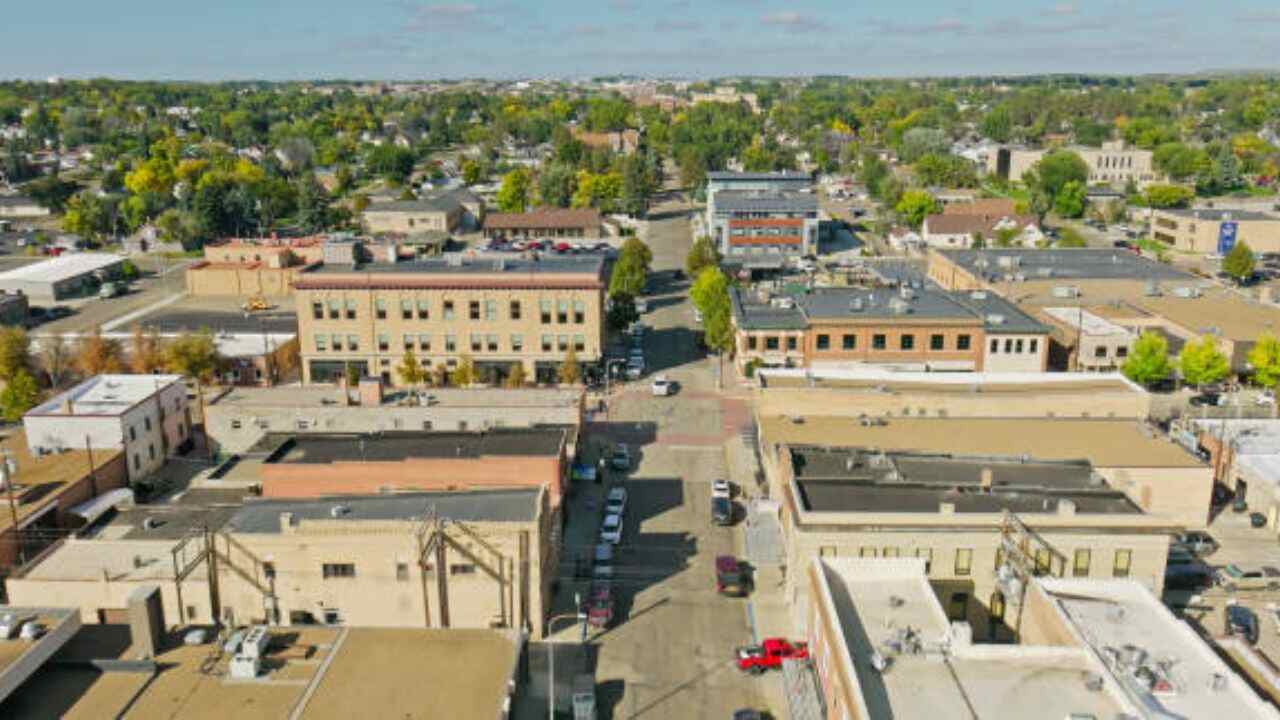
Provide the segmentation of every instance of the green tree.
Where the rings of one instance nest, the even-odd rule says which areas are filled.
[[[728,292],[730,283],[728,278],[719,267],[707,267],[702,270],[690,288],[691,299],[702,316],[705,343],[708,348],[721,352],[730,350],[733,344],[730,301]]]
[[[1237,242],[1222,260],[1222,269],[1240,284],[1252,278],[1256,265],[1256,258],[1250,247],[1245,242]]]
[[[1185,344],[1178,358],[1179,369],[1184,381],[1199,388],[1205,385],[1218,382],[1226,377],[1230,370],[1227,358],[1218,348],[1216,340],[1213,336],[1206,335],[1198,340],[1194,340]]]
[[[1053,202],[1068,183],[1074,181],[1083,186],[1087,183],[1088,167],[1084,160],[1076,153],[1065,150],[1056,150],[1043,156],[1024,177],[1024,183],[1030,188],[1034,187],[1040,189]]]
[[[931,194],[923,190],[910,190],[904,193],[894,208],[904,222],[914,229],[918,229],[927,216],[938,211],[938,203]]]
[[[1203,149],[1186,145],[1180,142],[1170,142],[1158,146],[1153,153],[1153,164],[1156,169],[1175,181],[1184,181],[1193,178],[1209,169],[1212,163],[1208,155]]]
[[[613,268],[609,288],[609,296],[616,299],[622,296],[633,298],[641,294],[645,285],[646,273],[642,258],[636,254],[621,253]]]
[[[31,360],[30,339],[27,333],[23,328],[14,326],[2,326],[0,330],[0,380],[9,382],[21,372],[28,372],[31,368]]]
[[[1078,231],[1070,227],[1063,227],[1060,231],[1059,237],[1055,245],[1061,248],[1082,248],[1087,247],[1087,241]]]
[[[121,263],[120,270],[120,274],[123,279],[127,281],[131,281],[135,280],[140,276],[140,272],[137,266],[132,260],[126,259]]]
[[[1128,357],[1121,367],[1121,371],[1129,380],[1144,386],[1149,386],[1161,380],[1168,378],[1173,369],[1168,353],[1167,341],[1161,334],[1151,331],[1146,331],[1136,340]]]
[[[405,182],[413,171],[415,160],[413,152],[406,148],[401,147],[393,143],[384,143],[371,149],[367,156],[366,161],[369,171],[394,184],[401,184]]]
[[[527,374],[523,363],[518,361],[513,363],[505,380],[504,386],[509,389],[518,389],[523,387],[528,383]]]
[[[483,178],[484,174],[482,165],[474,159],[467,159],[463,161],[461,168],[463,180],[466,185],[471,186],[480,183]]]
[[[426,371],[421,365],[412,348],[406,348],[400,364],[396,367],[396,371],[400,378],[402,383],[411,386],[416,386],[421,384],[425,380]]]
[[[704,267],[718,266],[721,260],[721,255],[709,236],[701,236],[694,241],[686,257],[685,268],[689,278],[696,278]]]
[[[1084,184],[1079,181],[1073,180],[1066,183],[1059,191],[1054,200],[1055,211],[1059,216],[1067,218],[1079,218],[1084,214],[1086,198],[1086,190]]]
[[[214,378],[222,363],[222,358],[218,351],[212,332],[206,328],[195,333],[182,335],[170,343],[166,352],[168,366],[171,371],[196,380],[199,383],[209,382]]]
[[[609,297],[609,308],[607,314],[607,321],[610,328],[619,331],[624,330],[639,319],[639,314],[636,309],[633,295],[619,294]]]
[[[1012,116],[1007,105],[998,105],[985,115],[979,125],[979,131],[986,137],[998,143],[1008,142],[1011,137],[1013,126]]]
[[[453,385],[459,387],[467,387],[477,382],[478,378],[474,362],[470,355],[462,355],[456,367],[449,375],[449,382]]]
[[[1194,197],[1194,192],[1188,188],[1179,185],[1161,184],[1151,184],[1143,192],[1143,199],[1148,207],[1157,208],[1185,208]]]
[[[576,171],[571,166],[557,162],[553,162],[546,165],[538,177],[538,188],[542,203],[549,206],[561,208],[568,208],[576,188]]]
[[[63,212],[66,203],[77,191],[79,187],[76,183],[65,180],[55,174],[31,181],[23,187],[24,192],[40,205],[55,213]]]
[[[950,142],[943,131],[935,128],[921,127],[916,127],[908,130],[903,134],[899,149],[900,160],[905,163],[913,163],[920,158],[929,154],[946,154],[950,147]]]
[[[3,390],[0,390],[0,413],[7,422],[20,422],[24,414],[38,403],[40,394],[36,381],[26,369],[18,371],[7,383]]]
[[[570,345],[567,350],[563,360],[557,368],[557,377],[560,384],[569,385],[573,385],[578,383],[581,377],[581,369],[577,359],[574,347]]]
[[[353,388],[358,385],[363,373],[360,363],[354,362],[349,362],[344,367],[344,374],[348,388]]]
[[[1254,382],[1265,388],[1274,389],[1280,380],[1280,341],[1272,332],[1264,331],[1259,337],[1247,355],[1247,359],[1252,369]]]
[[[646,243],[633,236],[624,241],[620,249],[620,256],[635,255],[639,258],[646,272],[651,270],[653,259],[653,254],[651,249]]]
[[[503,178],[496,196],[497,207],[501,212],[516,213],[524,212],[530,204],[530,194],[532,183],[531,173],[527,168],[521,167],[508,172]]]

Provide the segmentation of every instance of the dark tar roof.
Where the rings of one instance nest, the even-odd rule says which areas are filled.
[[[756,172],[711,171],[706,173],[707,179],[713,181],[766,181],[773,180],[796,181],[812,181],[812,174],[796,171]]]
[[[431,515],[458,521],[527,522],[537,518],[539,488],[458,492],[405,493],[370,496],[345,496],[302,501],[257,501],[246,504],[228,521],[226,529],[233,532],[271,534],[280,533],[281,513],[291,513],[294,520],[391,521],[410,521],[422,519]],[[341,508],[335,516],[335,508]]]
[[[862,318],[874,318],[909,321],[914,318],[938,319],[981,320],[990,331],[1004,333],[1048,333],[1048,327],[994,293],[949,292],[932,289],[914,289],[820,288],[793,297],[794,306],[790,308],[773,306],[761,302],[749,294],[736,289],[731,292],[731,309],[739,327],[749,330],[802,329],[811,320],[850,320]]]
[[[447,275],[509,273],[514,275],[531,273],[538,274],[550,273],[600,275],[605,261],[602,257],[549,257],[536,260],[521,258],[482,259],[464,258],[459,263],[444,259],[428,259],[393,263],[377,262],[360,264],[354,268],[350,265],[335,265],[325,264],[308,273],[314,275],[357,272],[364,273],[429,274]]]
[[[1056,513],[1062,500],[1071,500],[1080,514],[1141,514],[1141,510],[1123,494],[1095,478],[1087,461],[1055,462],[1016,458],[989,458],[901,453],[881,453],[861,448],[837,448],[798,446],[791,449],[797,484],[805,510],[817,512],[877,512],[938,513],[940,503],[954,503],[957,513],[993,513],[1007,509],[1022,513]],[[980,487],[984,468],[992,472],[992,486],[989,490]]]
[[[936,250],[942,255],[974,274],[991,277],[1020,272],[1029,280],[1074,279],[1083,280],[1194,280],[1193,276],[1167,265],[1140,256],[1128,251],[1102,248],[1045,250],[1021,248],[988,248],[976,249]],[[1016,264],[1008,267],[1000,265],[1003,258],[1013,258]]]
[[[266,453],[268,457],[263,462],[277,464],[320,464],[345,461],[398,462],[409,459],[478,458],[489,456],[553,456],[558,454],[568,431],[561,427],[544,427],[499,429],[482,432],[422,432],[406,431],[363,434],[309,434],[267,433],[249,450],[248,454]]]
[[[1280,216],[1272,215],[1257,211],[1202,208],[1187,208],[1183,209],[1168,209],[1162,211],[1182,217],[1213,221],[1250,221],[1267,220],[1280,221]]]
[[[177,540],[188,536],[192,531],[207,528],[214,530],[221,528],[239,511],[245,499],[244,490],[218,489],[192,489],[186,491],[171,502],[154,504],[137,505],[127,510],[119,511],[106,525],[111,528],[128,527],[128,531],[114,538],[126,540]],[[144,523],[151,521],[152,527],[147,528]]]
[[[373,203],[367,208],[365,212],[448,212],[462,208],[460,199],[449,194],[443,195],[413,200],[402,200]]]
[[[716,212],[786,212],[790,213],[807,212],[816,212],[818,208],[817,198],[811,193],[767,191],[725,190],[715,194],[714,203]]]

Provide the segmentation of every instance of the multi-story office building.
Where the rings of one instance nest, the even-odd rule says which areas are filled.
[[[1280,252],[1280,216],[1256,211],[1194,208],[1196,209],[1158,209],[1153,211],[1149,237],[1181,251],[1200,253],[1226,253],[1235,243],[1244,243],[1255,252]]]
[[[737,361],[742,371],[751,362],[768,367],[802,367],[814,369],[882,365],[907,370],[959,371],[1043,371],[1047,359],[1047,327],[993,293],[984,291],[947,293],[934,290],[832,288],[816,290],[796,297],[760,298],[735,289],[730,292]]]
[[[1122,187],[1131,182],[1140,187],[1163,180],[1163,175],[1154,169],[1152,151],[1125,147],[1124,142],[1105,142],[1101,148],[1071,147],[1067,149],[1080,156],[1088,168],[1087,182],[1091,185],[1107,185]],[[1021,181],[1024,174],[1052,150],[1038,149],[1001,148],[988,156],[987,172],[1012,181]]]
[[[605,296],[604,262],[600,259],[455,259],[349,265],[326,265],[299,278],[295,283],[304,384],[336,382],[351,364],[363,375],[380,376],[385,384],[401,384],[395,369],[410,348],[423,366],[454,368],[463,356],[470,356],[483,379],[502,380],[516,363],[523,365],[528,377],[541,382],[554,382],[557,369],[572,349],[578,363],[591,364],[601,359],[604,342]]]
[[[783,257],[816,253],[818,242],[818,209],[816,197],[812,193],[813,181],[809,174],[796,172],[751,173],[712,172],[707,175],[707,192],[706,229],[723,256],[730,261],[738,261],[748,265],[765,261],[779,262]]]

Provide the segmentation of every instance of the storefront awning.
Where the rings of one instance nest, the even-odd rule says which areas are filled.
[[[71,514],[84,518],[87,524],[91,524],[110,509],[123,502],[133,502],[135,493],[129,488],[118,488],[110,491],[74,507],[70,509]]]

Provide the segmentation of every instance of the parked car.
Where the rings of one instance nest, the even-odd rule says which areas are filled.
[[[714,479],[712,483],[711,493],[713,498],[720,497],[727,499],[731,498],[732,494],[732,487],[729,481],[725,479]]]
[[[808,657],[808,651],[807,644],[801,642],[793,643],[783,638],[767,638],[759,645],[742,647],[738,648],[736,662],[738,669],[755,674],[761,674],[770,669],[781,667],[783,660],[788,659],[802,659]]]
[[[624,524],[622,516],[617,514],[610,514],[605,516],[601,526],[600,541],[615,545],[621,542]]]
[[[1188,563],[1176,565],[1168,565],[1165,572],[1164,589],[1168,591],[1190,591],[1197,592],[1213,587],[1214,577],[1212,569],[1200,563]]]
[[[1195,406],[1224,406],[1227,401],[1227,396],[1212,392],[1205,392],[1190,398],[1190,405]]]
[[[627,498],[627,492],[625,488],[621,487],[613,487],[609,491],[606,497],[606,513],[615,514],[624,515]]]
[[[616,470],[630,470],[632,462],[630,452],[627,445],[619,443],[614,448],[610,458],[610,466]]]
[[[773,717],[766,712],[749,709],[739,709],[733,713],[732,720],[769,720]]]
[[[612,619],[613,605],[609,583],[602,581],[597,581],[592,584],[587,603],[587,612],[588,624],[592,627],[598,629],[606,627]]]
[[[626,364],[625,373],[626,377],[631,380],[639,380],[644,374],[646,366],[643,359],[631,358]]]
[[[1225,609],[1225,630],[1228,635],[1242,637],[1250,644],[1257,644],[1259,637],[1259,624],[1258,617],[1250,608],[1236,604],[1228,604]]]
[[[1175,536],[1171,545],[1171,550],[1178,549],[1184,550],[1196,556],[1204,556],[1211,555],[1218,549],[1219,545],[1206,531],[1188,531]]]
[[[667,379],[665,375],[658,375],[652,380],[651,387],[652,394],[655,396],[664,397],[672,394],[674,390],[674,383]]]
[[[594,562],[600,564],[607,564],[611,562],[613,558],[613,546],[607,543],[599,543],[595,546],[594,555]]]
[[[736,597],[745,596],[748,592],[748,580],[742,566],[737,559],[731,556],[718,556],[715,561],[716,575],[716,589],[719,594]]]
[[[731,525],[733,521],[733,505],[730,499],[726,497],[712,497],[711,508],[712,522],[717,525],[726,526]]]
[[[1276,402],[1275,393],[1271,390],[1264,390],[1255,397],[1254,404],[1258,406],[1275,406]]]
[[[1216,578],[1217,584],[1229,591],[1244,590],[1280,589],[1280,570],[1270,566],[1266,566],[1251,568],[1245,568],[1232,564],[1217,569]]]
[[[634,308],[638,314],[646,314],[649,310],[647,299],[642,298],[636,298],[634,301]]]

